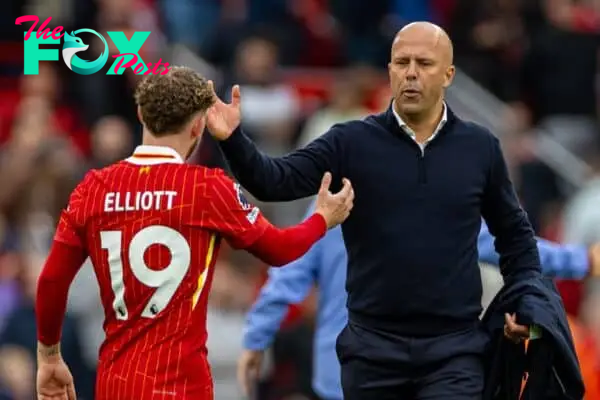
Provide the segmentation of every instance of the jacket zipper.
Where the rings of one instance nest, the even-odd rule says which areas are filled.
[[[417,158],[418,158],[417,163],[418,161],[418,182],[421,186],[427,183],[427,178],[425,160],[425,149],[419,145],[417,142],[417,146],[419,147],[419,152]]]

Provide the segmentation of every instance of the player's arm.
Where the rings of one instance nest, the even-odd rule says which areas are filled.
[[[69,288],[81,266],[87,257],[82,231],[85,212],[84,202],[85,196],[84,184],[80,184],[71,195],[67,209],[62,212],[53,243],[38,280],[36,298],[36,312],[38,347],[38,357],[42,361],[60,359],[60,349],[59,345],[63,320],[65,315]]]
[[[39,356],[47,358],[58,355],[60,351],[59,345],[63,320],[65,315],[69,288],[76,275],[87,256],[83,248],[66,244],[58,241],[54,241],[38,281],[36,300],[36,313]]]
[[[325,174],[319,192],[315,213],[301,223],[291,227],[281,229],[274,226],[263,216],[258,208],[250,204],[244,197],[239,185],[223,175],[213,180],[209,187],[210,198],[208,204],[210,208],[204,210],[201,225],[206,228],[219,231],[234,248],[245,249],[266,263],[275,266],[282,266],[298,258],[308,251],[315,242],[325,235],[327,229],[337,225],[346,219],[352,207],[354,194],[349,182],[345,181],[343,189],[335,195],[330,193],[331,174]]]
[[[585,246],[577,245],[564,245],[545,240],[541,238],[537,238],[537,246],[541,262],[542,272],[546,275],[566,279],[581,279],[587,276],[590,271],[590,251]],[[497,266],[499,265],[499,256],[494,247],[494,238],[490,232],[484,221],[482,225],[478,238],[479,261]]]

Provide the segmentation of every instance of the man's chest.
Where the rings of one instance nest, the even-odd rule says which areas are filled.
[[[479,204],[484,194],[488,180],[490,165],[489,155],[474,143],[436,138],[422,149],[409,138],[405,140],[397,138],[394,140],[383,140],[368,147],[353,149],[354,159],[361,159],[366,161],[349,163],[346,176],[352,181],[356,195],[355,203],[358,208],[363,203],[376,204],[380,207],[398,207],[405,203],[414,204],[414,200],[456,212],[469,209]]]

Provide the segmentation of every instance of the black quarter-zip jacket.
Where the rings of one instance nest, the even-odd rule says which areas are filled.
[[[262,154],[240,128],[220,144],[235,176],[245,188],[261,201],[285,201],[316,195],[324,172],[331,171],[338,184],[342,177],[350,178],[355,191],[354,209],[341,227],[348,254],[347,289],[350,320],[374,329],[415,336],[434,336],[472,326],[481,312],[482,287],[478,259],[477,240],[483,216],[496,239],[495,246],[499,254],[502,275],[515,277],[526,272],[540,272],[540,263],[533,230],[515,195],[498,139],[485,128],[457,117],[448,106],[446,124],[424,150],[404,132],[397,122],[390,107],[386,112],[360,120],[334,125],[328,132],[305,147],[277,159]]]

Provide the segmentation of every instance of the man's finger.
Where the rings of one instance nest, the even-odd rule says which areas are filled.
[[[214,82],[211,80],[209,80],[208,83],[209,88],[215,101],[215,102],[220,100],[216,93],[214,86]]]
[[[232,91],[232,102],[231,104],[237,107],[238,106],[239,106],[241,99],[240,87],[237,84],[233,86]]]
[[[76,400],[76,393],[75,388],[73,383],[69,384],[67,388],[68,400]]]
[[[245,396],[248,396],[249,391],[248,384],[248,378],[247,380],[248,374],[246,364],[242,363],[238,364],[237,375],[238,382],[241,387],[242,391]]]
[[[521,325],[517,325],[513,328],[511,328],[511,332],[521,337],[525,338],[529,337],[529,328],[526,326]]]
[[[332,177],[330,172],[326,172],[323,176],[320,189],[319,191],[321,192],[325,192],[328,191],[331,183]]]
[[[506,325],[508,329],[509,334],[524,337],[529,337],[529,327],[522,325],[516,323],[516,316],[507,314],[505,314],[505,319]]]
[[[350,182],[347,178],[343,178],[342,181],[343,185],[341,190],[338,192],[336,196],[344,198],[349,197],[353,189]]]

